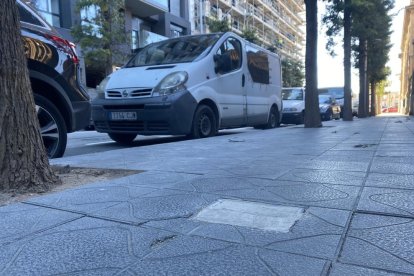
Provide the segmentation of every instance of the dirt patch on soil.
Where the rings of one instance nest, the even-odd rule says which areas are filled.
[[[139,170],[131,170],[111,169],[89,168],[84,168],[65,166],[51,166],[62,182],[62,184],[54,186],[52,189],[47,192],[43,193],[35,193],[31,192],[21,193],[16,193],[12,192],[10,193],[0,192],[0,206],[23,201],[31,197],[36,196],[43,194],[47,194],[64,190],[99,181],[103,181],[122,177],[143,172]]]

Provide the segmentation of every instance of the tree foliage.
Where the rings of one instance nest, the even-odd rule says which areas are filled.
[[[248,28],[243,30],[241,36],[248,41],[252,43],[253,43],[257,44],[259,41],[259,39],[257,35],[255,30],[254,29],[250,29]]]
[[[123,64],[127,56],[127,52],[124,45],[129,41],[129,36],[125,29],[125,2],[122,0],[77,0],[77,10],[81,15],[81,22],[72,27],[72,34],[76,42],[79,43],[84,53],[85,59],[86,67],[92,70],[103,71],[106,75],[112,72],[112,65],[118,66]]]
[[[304,73],[304,66],[302,62],[298,60],[288,59],[290,58],[284,58],[286,59],[282,59],[282,69],[283,83],[283,87],[301,87],[303,86],[305,74]]]
[[[210,32],[227,32],[231,30],[230,24],[229,23],[227,19],[219,20],[209,18],[207,22]]]
[[[390,42],[390,36],[391,18],[388,13],[394,7],[394,0],[352,0],[349,8],[352,15],[351,31],[351,35],[353,43],[352,47],[354,55],[354,66],[360,70],[360,100],[363,100],[365,104],[360,104],[360,108],[367,108],[368,104],[368,94],[366,82],[364,81],[365,69],[365,57],[367,54],[367,78],[371,86],[387,78],[387,72],[384,67],[388,60],[389,51],[391,47]],[[346,0],[328,0],[327,11],[323,18],[323,22],[327,27],[326,33],[329,37],[327,48],[331,53],[333,48],[336,44],[335,40],[341,32],[344,22],[343,14]],[[361,115],[367,112],[362,110]]]

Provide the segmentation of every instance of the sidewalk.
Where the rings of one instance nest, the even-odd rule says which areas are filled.
[[[142,170],[146,172],[106,182],[94,183],[66,191],[30,199],[26,202],[0,207],[0,275],[399,275],[414,274],[414,117],[383,117],[379,118],[357,119],[352,122],[334,121],[324,123],[324,128],[312,129],[295,126],[263,131],[255,130],[241,134],[223,135],[207,139],[185,141],[111,151],[53,160],[52,164],[82,167],[131,169]]]

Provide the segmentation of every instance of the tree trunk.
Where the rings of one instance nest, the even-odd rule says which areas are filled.
[[[344,100],[343,121],[353,121],[352,108],[352,102],[351,79],[351,0],[345,0],[344,19]]]
[[[40,133],[40,129],[35,110],[35,106],[27,68],[27,64],[20,32],[20,25],[17,7],[15,0],[1,0],[0,7],[2,14],[0,18],[0,104],[0,191],[11,190],[24,190],[43,191],[48,189],[52,183],[59,181],[50,168],[48,158],[45,151]]]
[[[317,10],[317,0],[305,0],[306,10],[306,47],[305,70],[306,86],[305,111],[305,128],[314,128],[322,126],[320,115],[319,106],[318,93],[317,89],[318,85],[317,78],[317,52],[318,32],[317,25],[318,27]]]
[[[370,114],[371,116],[375,116],[377,115],[376,108],[376,86],[375,82],[371,82],[371,107]]]
[[[359,39],[359,72],[360,87],[359,96],[359,100],[358,117],[361,118],[366,118],[367,116],[367,111],[366,107],[367,99],[366,95],[367,71],[367,64],[366,47],[366,43],[363,39]]]

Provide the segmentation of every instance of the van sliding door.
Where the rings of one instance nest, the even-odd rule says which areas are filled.
[[[249,72],[247,77],[245,86],[247,99],[247,115],[248,125],[253,126],[267,122],[268,116],[271,91],[271,80],[270,73],[271,61],[268,54],[258,48],[246,45],[247,67]]]
[[[221,127],[227,127],[242,126],[246,124],[246,97],[244,93],[243,85],[244,79],[242,65],[242,44],[237,38],[229,37],[220,47],[216,54],[222,57],[221,59],[227,61],[225,66],[223,66],[218,74],[217,80],[214,82],[215,90],[218,91],[218,99],[222,114]]]

